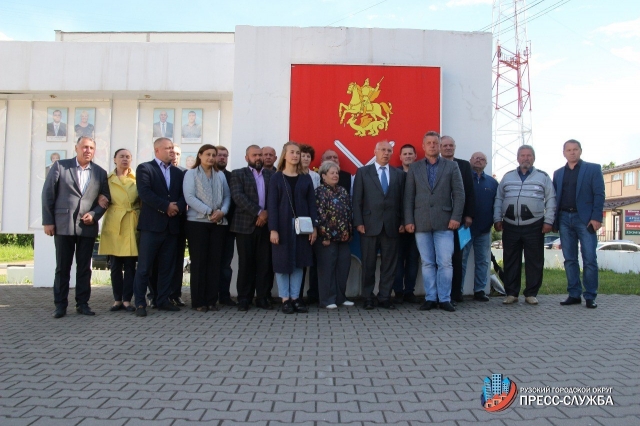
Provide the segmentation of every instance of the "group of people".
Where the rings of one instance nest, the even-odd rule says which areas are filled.
[[[71,264],[76,253],[76,309],[79,314],[95,315],[89,307],[92,247],[98,234],[98,221],[104,216],[99,252],[109,255],[114,301],[111,311],[127,310],[143,318],[148,306],[174,312],[185,306],[181,292],[184,251],[189,242],[191,307],[199,312],[216,311],[221,303],[247,312],[252,304],[263,309],[273,309],[272,289],[274,274],[283,314],[308,312],[302,293],[306,274],[310,274],[307,300],[327,309],[354,305],[345,295],[351,260],[351,240],[359,236],[362,266],[363,309],[394,308],[397,303],[421,302],[414,294],[418,268],[421,264],[425,295],[419,310],[438,308],[452,313],[461,301],[467,261],[472,248],[474,253],[474,300],[486,303],[492,225],[503,234],[506,304],[518,302],[523,250],[525,258],[526,282],[524,293],[526,303],[537,305],[536,295],[542,283],[544,258],[543,235],[558,228],[563,242],[569,296],[562,305],[579,304],[584,295],[587,307],[595,308],[598,282],[595,233],[601,226],[605,187],[599,166],[580,160],[581,145],[573,139],[563,144],[567,165],[555,172],[553,182],[547,174],[533,167],[535,153],[533,147],[523,144],[517,152],[518,169],[506,174],[500,183],[485,173],[487,155],[476,151],[469,161],[456,158],[454,139],[429,130],[421,141],[425,157],[419,161],[413,144],[400,147],[401,168],[392,167],[393,146],[385,141],[375,144],[375,162],[358,169],[354,177],[341,169],[337,152],[325,150],[317,173],[309,168],[316,155],[313,147],[292,142],[284,144],[279,161],[274,148],[251,145],[246,150],[247,167],[227,171],[228,150],[223,146],[201,145],[192,169],[179,167],[180,150],[166,137],[154,141],[154,159],[140,164],[133,174],[131,153],[125,149],[115,151],[114,170],[109,174],[92,161],[96,143],[89,137],[78,138],[75,158],[56,162],[48,173],[42,195],[44,233],[54,236],[57,262],[54,283],[55,318],[66,316]],[[230,296],[234,242],[238,252],[237,303]],[[584,262],[584,293],[578,263],[578,241]],[[469,228],[471,241],[461,245],[459,228]],[[378,253],[381,261],[377,295],[375,277]]]

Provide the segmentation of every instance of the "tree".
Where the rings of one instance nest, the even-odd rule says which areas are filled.
[[[615,162],[611,161],[611,162],[607,164],[603,164],[602,167],[602,171],[605,171],[616,167],[616,166]]]

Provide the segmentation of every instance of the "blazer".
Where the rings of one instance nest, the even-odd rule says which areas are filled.
[[[383,227],[387,236],[396,238],[399,234],[399,228],[403,223],[403,203],[405,183],[405,173],[388,165],[389,173],[389,186],[386,196],[383,192],[375,163],[357,170],[353,186],[353,205],[354,227],[365,225],[365,236],[376,236],[382,233]]]
[[[106,171],[93,162],[90,163],[91,171],[90,178],[84,193],[81,192],[76,172],[77,172],[76,158],[60,160],[51,165],[51,168],[45,180],[42,192],[42,225],[55,225],[55,235],[61,235],[91,237],[97,237],[99,230],[98,222],[106,210],[98,205],[99,194],[111,199]],[[94,223],[86,226],[81,219],[86,213],[90,213],[94,219]]]
[[[172,234],[180,234],[180,228],[181,216],[185,214],[186,204],[183,193],[183,181],[184,173],[175,166],[170,166],[169,170],[170,176],[170,186],[168,190],[163,173],[155,159],[148,162],[141,163],[136,170],[137,189],[141,202],[141,209],[137,229],[140,231],[163,232],[167,231]],[[171,202],[176,202],[179,209],[179,214],[171,218],[166,213]]]
[[[225,215],[230,225],[235,212],[235,204],[232,198],[230,204],[227,214]],[[230,188],[230,184],[232,176],[232,175],[231,171],[224,169],[223,172]]]
[[[124,184],[114,171],[108,175],[108,182],[111,195],[111,202],[105,214],[102,226],[99,253],[121,257],[138,256],[138,238],[137,227],[140,210],[140,200],[138,194],[135,176],[130,170]]]
[[[463,217],[468,217],[475,218],[475,195],[473,179],[473,173],[469,161],[455,158],[454,159],[458,166],[461,174],[464,189],[465,197],[463,212]]]
[[[594,163],[586,162],[582,161],[578,175],[576,193],[576,205],[580,220],[586,225],[592,220],[603,222],[603,211],[605,196],[605,189],[603,176],[601,166]],[[553,185],[556,192],[556,213],[553,229],[559,229],[559,217],[562,193],[562,189],[564,173],[564,166],[554,172],[553,179]]]
[[[161,122],[157,122],[153,124],[153,137],[162,137],[161,124]],[[171,138],[173,138],[173,123],[165,122],[166,126],[165,135],[164,137]]]
[[[461,222],[465,201],[465,195],[460,170],[456,163],[450,160],[440,157],[434,188],[430,188],[428,181],[426,158],[411,164],[408,172],[404,197],[404,208],[405,224],[415,224],[415,232],[426,232],[447,230],[450,220]]]
[[[66,123],[60,122],[60,123],[57,136],[67,136],[67,127]],[[47,136],[56,136],[55,133],[54,122],[49,122],[51,123],[47,123]]]
[[[232,200],[235,204],[235,210],[230,227],[230,231],[242,234],[250,234],[254,232],[256,219],[261,209],[258,203],[258,195],[256,182],[250,167],[244,167],[244,168],[233,170],[231,176],[230,188]],[[269,187],[270,179],[273,174],[270,170],[263,168],[262,172],[265,188],[265,204],[264,209],[267,210],[267,203],[269,192]]]

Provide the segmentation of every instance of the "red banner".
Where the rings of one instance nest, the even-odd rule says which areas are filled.
[[[395,143],[392,165],[400,165],[399,156],[401,146],[412,143],[421,159],[424,154],[421,145],[424,134],[430,130],[440,131],[441,111],[441,71],[438,67],[349,65],[292,65],[291,78],[290,140],[311,145],[316,149],[316,157],[312,166],[319,167],[321,154],[328,149],[335,150],[340,157],[340,168],[354,174],[357,168],[372,162],[376,143],[385,140]]]

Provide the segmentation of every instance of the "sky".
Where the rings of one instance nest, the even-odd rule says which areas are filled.
[[[530,80],[531,95],[532,143],[536,150],[536,167],[551,173],[565,163],[562,153],[562,143],[575,138],[583,144],[583,159],[601,164],[612,162],[620,164],[640,157],[640,2],[636,0],[527,0],[526,22],[527,38],[531,41]],[[465,31],[487,30],[492,23],[493,0],[278,0],[192,1],[140,0],[82,1],[0,0],[0,40],[54,41],[54,30],[72,31],[210,31],[233,32],[236,25],[313,27],[320,26],[370,27]]]

